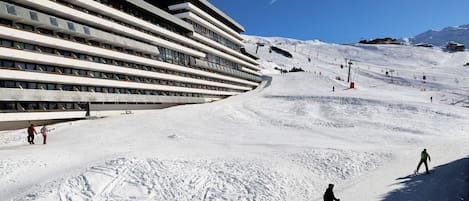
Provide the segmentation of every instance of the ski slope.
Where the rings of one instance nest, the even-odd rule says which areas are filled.
[[[78,200],[141,200],[271,200],[320,201],[328,183],[335,183],[335,195],[343,200],[375,201],[408,200],[468,200],[469,154],[469,87],[469,68],[462,65],[469,61],[469,52],[448,53],[436,48],[419,48],[403,46],[340,45],[323,43],[319,41],[300,41],[289,39],[246,36],[246,47],[254,53],[257,41],[265,43],[258,51],[265,74],[264,82],[254,91],[209,104],[182,106],[161,110],[51,125],[55,130],[49,134],[47,146],[38,143],[43,139],[37,135],[36,145],[26,144],[26,129],[0,132],[0,200]],[[433,159],[430,163],[433,173],[429,175],[410,175],[416,168],[422,148],[426,148]],[[339,77],[346,80],[347,68],[339,68],[345,62],[344,58],[352,59],[352,81],[356,82],[357,89],[349,89],[347,82],[335,79]],[[292,52],[293,60],[268,51],[269,44]],[[293,66],[300,67],[308,72],[279,74],[275,67],[289,69]],[[393,70],[392,77],[384,74]]]

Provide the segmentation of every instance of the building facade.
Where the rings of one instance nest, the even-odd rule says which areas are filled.
[[[249,91],[258,86],[261,81],[260,67],[255,57],[245,51],[240,33],[245,30],[242,26],[205,0],[4,0],[0,1],[0,121],[10,121],[73,118],[79,118],[95,112],[154,109],[183,104],[207,103]]]

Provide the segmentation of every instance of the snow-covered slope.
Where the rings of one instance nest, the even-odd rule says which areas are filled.
[[[469,46],[469,23],[468,25],[456,26],[448,27],[438,31],[439,30],[430,30],[421,34],[418,35],[410,39],[411,42],[415,44],[420,43],[425,43],[432,44],[438,46],[444,46],[450,41],[452,41],[463,44],[467,47]]]
[[[403,46],[381,46],[365,45],[347,46],[323,43],[319,41],[301,41],[290,39],[246,36],[246,47],[254,53],[258,41],[267,44],[258,51],[266,75],[261,86],[253,91],[210,104],[181,106],[157,111],[51,125],[55,130],[50,133],[47,145],[27,145],[25,130],[0,132],[0,200],[255,200],[322,200],[322,195],[328,183],[336,183],[335,194],[343,200],[373,201],[378,200],[469,200],[467,179],[469,170],[469,132],[469,91],[469,68],[462,65],[469,61],[468,52],[448,53],[438,48],[422,48]],[[427,148],[432,158],[430,165],[433,174],[412,176],[423,148]],[[347,68],[340,68],[345,62],[345,58],[352,59],[352,81],[356,82],[357,89],[348,89],[348,84],[342,80],[347,78]],[[267,49],[271,44],[293,53],[292,60]],[[279,74],[275,67],[289,69],[294,66],[303,68],[308,72]]]

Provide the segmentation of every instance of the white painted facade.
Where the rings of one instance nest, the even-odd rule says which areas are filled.
[[[117,113],[124,110],[156,109],[181,104],[208,103],[251,90],[259,85],[261,76],[259,63],[239,50],[244,46],[239,32],[245,30],[240,25],[209,3],[203,0],[173,1],[158,2],[139,0],[120,1],[68,0],[14,0],[6,2],[0,0],[0,105],[1,121],[12,121],[78,118],[84,117],[83,105],[87,105],[92,111],[86,112],[92,115]],[[222,38],[222,42],[207,36],[192,27],[194,22]]]

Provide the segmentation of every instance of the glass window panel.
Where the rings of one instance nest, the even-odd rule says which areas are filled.
[[[74,31],[75,31],[75,27],[73,23],[71,22],[67,22],[68,29]]]
[[[30,14],[30,18],[35,21],[38,21],[38,16],[36,12],[31,11],[29,12]]]
[[[7,11],[8,13],[12,15],[16,15],[16,11],[15,6],[11,5],[6,4],[8,5],[6,5]]]

